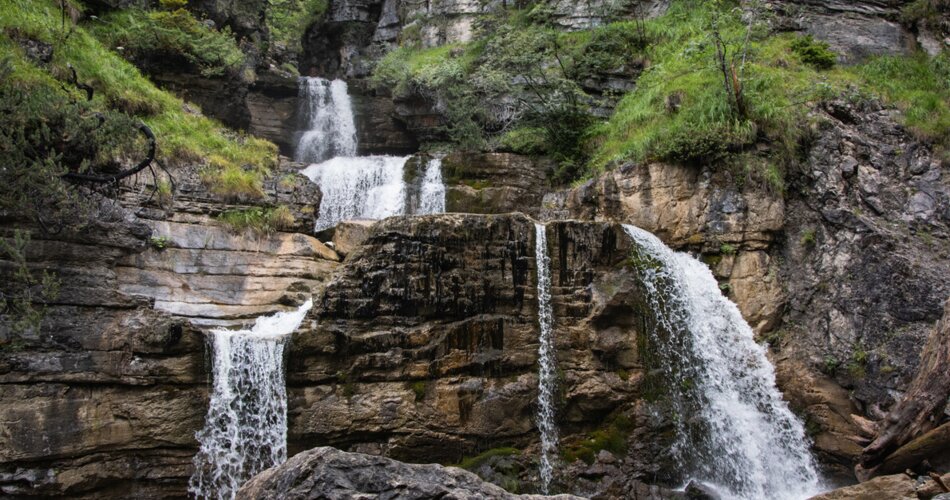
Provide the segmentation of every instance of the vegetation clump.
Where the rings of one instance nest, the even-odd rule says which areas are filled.
[[[236,232],[250,230],[259,234],[282,230],[290,229],[295,222],[295,218],[288,207],[282,205],[271,208],[254,207],[245,209],[226,211],[218,216],[218,220]]]
[[[92,34],[141,68],[169,67],[180,68],[183,62],[197,69],[202,76],[217,77],[232,73],[242,67],[245,60],[243,52],[239,49],[229,28],[215,29],[200,21],[184,8],[185,1],[172,4],[165,2],[167,10],[148,11],[136,8],[111,12],[92,25]]]
[[[633,423],[629,418],[621,414],[617,414],[606,421],[604,427],[590,433],[587,437],[571,443],[565,443],[562,453],[563,457],[568,464],[580,459],[589,465],[593,463],[598,452],[606,450],[616,455],[621,456],[626,453],[628,444],[627,440],[633,428]]]

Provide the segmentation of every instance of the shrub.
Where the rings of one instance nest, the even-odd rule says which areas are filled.
[[[322,17],[326,11],[328,4],[327,0],[268,0],[265,20],[269,35],[269,39],[272,49],[277,45],[282,45],[295,55],[302,50],[301,41],[306,28]],[[296,68],[292,69],[296,72]]]
[[[616,455],[624,455],[627,450],[627,439],[633,428],[633,424],[625,415],[619,414],[607,420],[604,428],[592,432],[584,439],[570,444],[565,443],[562,454],[566,462],[570,463],[580,459],[589,465],[593,463],[597,453],[602,450],[607,450]]]
[[[19,333],[38,328],[45,313],[45,304],[55,299],[58,295],[60,283],[59,279],[45,270],[41,273],[31,270],[28,264],[26,253],[30,238],[30,232],[16,230],[11,239],[0,238],[0,259],[6,261],[0,282],[0,323],[10,328],[13,333]],[[4,342],[13,342],[12,338],[0,339]]]
[[[837,57],[826,42],[814,39],[811,35],[799,36],[791,45],[792,51],[798,55],[803,63],[810,65],[818,69],[828,69],[833,68],[837,61]]]
[[[93,34],[116,50],[119,46],[124,56],[141,67],[175,67],[182,61],[195,67],[205,77],[215,77],[234,72],[244,64],[244,54],[238,47],[228,26],[218,30],[208,27],[183,8],[173,10],[149,11],[130,9],[107,14],[93,29]]]

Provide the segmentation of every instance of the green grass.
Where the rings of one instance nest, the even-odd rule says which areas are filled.
[[[249,230],[259,234],[268,233],[278,230],[289,229],[295,222],[293,215],[285,205],[272,208],[265,208],[257,207],[245,209],[226,211],[216,218],[235,232],[242,232]]]
[[[114,50],[121,47],[123,56],[134,62],[139,61],[150,66],[173,66],[177,68],[191,66],[207,77],[217,77],[234,73],[242,67],[245,61],[245,56],[238,47],[229,28],[225,27],[219,31],[208,27],[186,10],[180,9],[169,11],[147,11],[136,8],[111,12],[87,24],[92,35]]]
[[[496,448],[490,449],[475,456],[465,458],[459,463],[453,466],[468,470],[473,470],[477,468],[493,457],[506,456],[511,456],[520,454],[520,450],[510,447],[500,447]]]
[[[950,53],[945,51],[939,56],[933,59],[922,53],[911,56],[880,56],[845,71],[870,91],[880,97],[887,103],[902,110],[905,122],[909,129],[922,139],[932,141],[942,148],[945,158],[950,148]]]
[[[142,120],[152,129],[157,138],[159,160],[172,164],[208,164],[208,159],[215,155],[219,161],[209,166],[215,171],[204,177],[213,187],[219,172],[247,165],[257,181],[276,164],[277,150],[273,143],[228,130],[215,121],[201,115],[189,112],[181,99],[159,89],[147,79],[131,64],[110,50],[80,25],[71,30],[67,17],[66,32],[62,28],[59,2],[54,0],[0,0],[0,58],[8,57],[13,67],[11,83],[29,89],[38,85],[57,90],[67,85],[67,64],[75,68],[81,81],[95,88],[94,107],[119,110]],[[41,67],[28,60],[9,34],[15,31],[21,35],[52,44],[54,49],[54,57],[48,68]],[[83,98],[79,91],[70,90],[75,99]]]

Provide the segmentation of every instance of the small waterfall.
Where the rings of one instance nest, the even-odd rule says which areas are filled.
[[[547,494],[553,477],[554,463],[557,457],[558,435],[555,423],[554,400],[556,377],[555,343],[553,327],[553,313],[551,303],[551,293],[550,260],[547,250],[546,230],[544,225],[536,223],[536,250],[537,286],[539,309],[538,314],[540,327],[539,348],[539,373],[537,425],[540,431],[541,443],[540,471],[542,492]]]
[[[329,81],[323,78],[301,77],[300,82],[300,95],[302,103],[302,112],[307,129],[301,134],[294,157],[295,161],[303,163],[311,163],[320,162],[336,156],[355,156],[357,151],[357,141],[354,117],[346,83],[341,80]]]
[[[718,491],[725,498],[748,499],[799,499],[809,497],[820,492],[820,481],[809,450],[802,424],[789,409],[775,385],[775,375],[764,348],[755,342],[753,333],[735,305],[721,294],[715,278],[707,266],[685,253],[675,253],[649,232],[632,226],[623,226],[640,247],[633,251],[657,325],[651,335],[664,381],[670,392],[677,431],[673,452],[684,473]]]
[[[195,435],[201,447],[194,459],[195,471],[189,482],[189,492],[197,498],[231,499],[244,482],[263,470],[286,461],[287,402],[283,363],[285,340],[300,324],[313,304],[309,301],[295,311],[284,312],[258,318],[251,329],[237,331],[220,329],[211,332],[210,342],[213,358],[213,388],[204,428]]]
[[[428,161],[420,191],[420,202],[418,212],[420,214],[436,214],[445,212],[445,186],[443,182],[441,164],[441,159],[437,158],[433,158]]]
[[[301,172],[320,186],[323,195],[316,224],[315,231],[320,231],[334,226],[342,221],[350,219],[380,219],[404,213],[406,204],[406,185],[404,179],[403,170],[408,157],[377,156],[337,157],[319,164],[311,165]]]

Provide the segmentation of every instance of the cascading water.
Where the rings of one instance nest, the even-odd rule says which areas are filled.
[[[308,129],[301,134],[295,154],[295,161],[303,163],[316,163],[338,156],[355,156],[357,151],[356,129],[347,84],[341,80],[329,81],[323,78],[304,77],[300,79],[300,97],[305,106],[302,110]]]
[[[221,329],[210,332],[210,345],[213,357],[213,388],[204,428],[195,435],[201,447],[194,459],[195,471],[189,482],[189,492],[198,498],[232,499],[244,482],[263,470],[286,461],[287,403],[283,364],[283,355],[286,337],[301,324],[313,302],[309,301],[296,310],[257,318],[251,329],[238,331]]]
[[[420,191],[420,201],[417,213],[422,214],[436,214],[445,212],[445,186],[443,182],[441,164],[441,159],[437,158],[433,158],[428,161]]]
[[[775,375],[764,348],[755,342],[753,333],[735,305],[721,294],[715,278],[707,266],[687,254],[673,252],[651,233],[632,226],[623,226],[638,245],[634,257],[650,302],[655,324],[651,336],[665,384],[670,392],[677,432],[673,453],[686,475],[718,491],[725,498],[748,499],[798,499],[810,497],[820,491],[820,480],[810,453],[802,424],[789,409],[775,385]]]
[[[364,157],[338,157],[319,164],[311,165],[301,172],[321,187],[323,195],[316,224],[315,230],[320,231],[334,226],[344,220],[357,218],[378,219],[405,213],[406,195],[406,185],[403,177],[403,170],[408,157],[376,156]]]
[[[379,219],[395,215],[442,213],[445,209],[445,188],[442,182],[441,161],[434,158],[427,163],[424,176],[414,180],[411,191],[406,183],[405,167],[409,157],[379,156],[357,156],[357,142],[354,118],[345,82],[338,80],[328,81],[321,78],[301,78],[301,96],[309,129],[301,135],[295,157],[296,161],[312,163],[302,173],[319,185],[323,194],[315,230],[320,231],[330,228],[344,220],[356,218]]]
[[[553,315],[550,290],[551,283],[550,272],[550,260],[547,250],[547,243],[545,225],[536,224],[536,249],[537,287],[539,309],[538,314],[540,327],[539,348],[539,373],[537,425],[540,431],[541,443],[540,472],[542,493],[547,493],[553,477],[554,461],[557,455],[558,435],[555,423],[554,400],[556,377],[555,343],[553,327]]]

